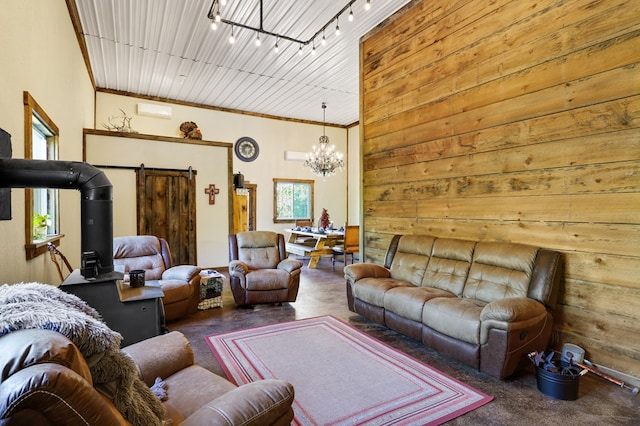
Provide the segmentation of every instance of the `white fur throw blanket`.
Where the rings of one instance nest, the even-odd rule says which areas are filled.
[[[75,295],[70,294],[50,285],[35,283],[22,283],[11,285],[5,284],[0,287],[0,336],[21,329],[45,329],[57,331],[71,340],[78,348],[84,357],[90,369],[94,387],[112,400],[115,406],[129,422],[135,425],[161,425],[165,415],[164,408],[159,400],[138,376],[137,368],[131,358],[119,350],[122,336],[109,328],[101,319],[97,311]]]

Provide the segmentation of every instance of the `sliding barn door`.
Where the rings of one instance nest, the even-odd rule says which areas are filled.
[[[138,235],[153,235],[166,239],[171,250],[173,265],[188,264],[197,266],[196,234],[195,172],[162,170],[137,169],[137,209],[138,213],[137,226]]]

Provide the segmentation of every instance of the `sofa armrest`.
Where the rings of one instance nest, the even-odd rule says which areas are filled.
[[[520,329],[524,329],[540,322],[546,321],[547,317],[547,311],[544,305],[536,300],[525,297],[515,297],[496,300],[486,305],[481,312],[480,316],[481,324],[481,343],[486,343],[490,329],[498,329],[508,331],[512,331]]]
[[[284,259],[277,265],[277,269],[285,270],[286,271],[290,274],[294,271],[302,268],[303,264],[301,261],[293,259]]]
[[[162,277],[163,280],[179,280],[189,282],[197,275],[201,272],[201,268],[196,266],[186,265],[178,265],[168,269],[163,272]]]
[[[493,320],[507,322],[514,322],[527,320],[547,313],[544,305],[536,300],[525,297],[511,297],[497,300],[486,305],[483,309],[480,317],[481,321]]]
[[[267,379],[245,384],[215,399],[192,414],[182,425],[217,425],[221,424],[230,425],[258,426],[276,424],[289,424],[293,416],[292,404],[294,399],[294,389],[292,385],[284,381],[273,379]]]
[[[345,274],[345,278],[352,283],[364,278],[370,277],[371,278],[390,278],[390,271],[387,269],[379,265],[368,263],[361,263],[359,264],[355,264],[347,265],[344,269]]]
[[[229,263],[228,269],[230,274],[230,275],[238,277],[246,275],[249,271],[249,268],[247,264],[239,260],[234,260]]]
[[[180,332],[174,331],[170,333],[153,337],[139,342],[123,348],[122,351],[130,356],[138,368],[139,374],[141,378],[148,386],[152,386],[156,378],[159,377],[163,379],[189,366],[194,364],[194,357],[192,349],[186,337]]]

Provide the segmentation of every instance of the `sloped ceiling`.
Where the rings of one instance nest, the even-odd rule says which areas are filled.
[[[329,0],[227,0],[225,5],[220,5],[220,16],[224,19],[259,29],[262,4],[262,28],[266,31],[287,36],[299,40],[307,40],[329,23],[325,31],[326,45],[321,45],[322,33],[314,42],[304,45],[282,39],[278,41],[279,53],[274,52],[276,37],[262,34],[260,48],[255,45],[257,32],[234,26],[235,43],[228,42],[233,27],[222,24],[214,32],[207,15],[212,5],[212,0],[74,0],[80,23],[80,35],[85,41],[90,66],[97,88],[130,93],[232,110],[310,121],[322,121],[322,101],[327,103],[326,122],[346,126],[359,120],[359,39],[406,4],[410,0],[371,0],[371,9],[365,10],[366,0],[356,0],[336,21],[332,19],[350,2]],[[340,36],[335,35],[336,24],[340,27]],[[352,22],[347,19],[351,11],[354,17]]]

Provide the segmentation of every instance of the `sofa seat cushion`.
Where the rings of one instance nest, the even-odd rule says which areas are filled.
[[[445,335],[472,344],[480,345],[480,328],[481,322],[480,318],[482,310],[486,303],[474,299],[464,298],[435,298],[426,302],[423,310],[422,319],[423,324]]]
[[[165,305],[178,302],[189,299],[193,293],[193,289],[191,285],[181,280],[156,280],[158,281],[151,280],[146,283],[157,283],[163,291],[164,295],[162,299]]]
[[[422,322],[422,314],[424,305],[427,301],[437,297],[456,297],[451,293],[441,289],[426,287],[403,287],[392,288],[384,293],[384,306],[385,310],[390,311],[404,318],[418,322]]]
[[[284,289],[288,289],[289,278],[290,274],[284,269],[264,269],[254,272],[249,272],[246,276],[246,290],[251,291],[268,291]]]
[[[353,284],[353,294],[355,298],[374,306],[380,307],[384,307],[384,296],[387,291],[393,288],[404,287],[417,288],[415,285],[399,280],[391,278],[365,278],[358,281]]]

